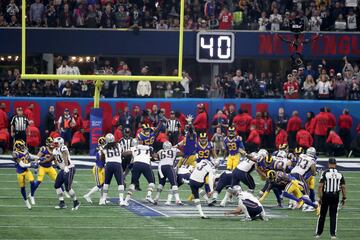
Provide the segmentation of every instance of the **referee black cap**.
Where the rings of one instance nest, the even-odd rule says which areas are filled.
[[[329,158],[328,163],[331,164],[336,164],[336,159],[334,158]]]

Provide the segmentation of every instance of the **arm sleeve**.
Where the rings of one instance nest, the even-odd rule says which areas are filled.
[[[326,178],[325,177],[325,176],[328,171],[324,171],[321,176],[321,177],[319,181],[319,183],[325,183]]]
[[[248,212],[246,207],[243,203],[241,199],[239,199],[238,204],[238,205],[241,209],[245,215],[247,219],[248,218],[251,218]]]

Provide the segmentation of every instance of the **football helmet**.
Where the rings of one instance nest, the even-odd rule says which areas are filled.
[[[54,139],[51,137],[47,137],[46,140],[46,146],[51,147],[53,146]]]
[[[26,150],[26,145],[25,141],[21,140],[17,140],[14,142],[13,149],[16,151],[24,152],[22,151]]]
[[[97,140],[98,144],[98,146],[102,147],[103,146],[106,144],[106,140],[105,137],[101,136],[102,137],[98,138],[98,142]]]
[[[208,142],[208,138],[207,133],[200,133],[199,140],[199,142],[203,145],[204,145]]]
[[[169,150],[173,147],[172,146],[171,142],[167,141],[163,143],[163,149],[165,150]]]
[[[105,139],[106,143],[110,143],[115,142],[115,138],[113,134],[109,133],[107,135],[106,133]]]
[[[260,157],[264,157],[268,156],[268,151],[265,149],[260,149],[258,152],[258,153]]]
[[[235,137],[236,135],[235,127],[232,126],[228,128],[228,136],[231,137]]]
[[[304,151],[305,150],[301,147],[296,147],[294,151],[295,154],[299,155],[303,153]]]
[[[278,151],[279,152],[275,155],[278,157],[287,158],[287,153],[283,150],[282,150]]]
[[[306,150],[306,155],[313,157],[316,157],[316,149],[313,147],[311,147]]]
[[[55,147],[62,147],[64,144],[64,139],[62,137],[58,137],[54,139],[53,143]]]
[[[272,181],[276,179],[276,172],[273,170],[269,170],[267,173],[267,178]]]
[[[137,147],[138,145],[138,141],[135,137],[134,140],[133,138],[131,143],[132,147]]]

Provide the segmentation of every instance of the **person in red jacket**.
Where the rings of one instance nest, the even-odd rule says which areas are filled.
[[[246,141],[246,149],[250,152],[258,151],[259,148],[261,143],[261,139],[259,134],[257,130],[255,125],[251,125],[250,129],[250,133]]]
[[[24,111],[24,116],[27,117],[28,120],[30,121],[34,121],[34,116],[33,112],[34,108],[34,104],[32,102]]]
[[[29,125],[26,130],[27,137],[26,139],[26,143],[29,148],[30,152],[34,152],[41,142],[41,137],[39,129],[35,126],[34,122],[31,120],[30,122],[29,120]]]
[[[312,136],[314,133],[314,120],[315,120],[314,118],[315,116],[313,112],[311,111],[309,112],[307,112],[307,119],[305,125],[305,130],[307,130]]]
[[[180,123],[181,133],[184,133],[185,127],[187,124],[186,118],[185,114],[177,111],[175,112],[175,116],[179,121]]]
[[[297,132],[296,137],[297,146],[299,146],[305,149],[306,149],[313,146],[313,139],[311,135],[308,131],[304,129],[301,129]]]
[[[84,130],[84,126],[82,117],[79,115],[78,110],[76,107],[73,111],[73,117],[76,123],[76,124],[73,128],[73,132],[79,131],[83,131]]]
[[[251,125],[252,118],[247,112],[247,110],[238,109],[238,113],[233,119],[233,125],[234,125],[237,132],[242,138],[243,139],[247,139],[248,134],[250,130],[250,123]]]
[[[340,115],[338,123],[339,129],[339,135],[341,138],[344,144],[344,147],[346,154],[349,152],[351,143],[351,130],[353,122],[353,120],[349,113],[349,111],[348,109],[344,109],[342,115]]]
[[[321,108],[320,111],[321,112],[317,115],[316,116],[314,122],[314,146],[318,152],[324,152],[325,150],[325,146],[326,138],[328,130],[328,116],[324,108]]]
[[[325,111],[328,117],[328,128],[330,129],[334,129],[336,126],[336,118],[334,114],[332,112],[331,114],[331,109],[329,107],[325,107]]]
[[[287,132],[283,129],[282,129],[280,125],[277,125],[276,128],[275,132],[276,136],[275,141],[275,145],[276,149],[279,149],[279,146],[285,144],[289,143],[287,142],[288,136]]]
[[[227,7],[225,6],[222,10],[219,16],[219,29],[226,30],[232,29],[233,19],[232,13],[230,12],[229,11]]]
[[[286,99],[298,99],[299,97],[299,85],[297,81],[294,78],[292,74],[288,74],[287,79],[288,77],[288,81],[284,83],[283,87],[284,95]]]
[[[273,148],[274,144],[273,127],[273,122],[268,112],[263,112],[263,118],[265,123],[264,126],[264,131],[262,145],[266,148]]]
[[[116,129],[120,123],[119,120],[122,114],[122,111],[120,107],[118,110],[118,113],[113,117],[111,122],[112,124],[113,129]]]
[[[73,135],[71,142],[71,146],[74,152],[74,154],[76,154],[80,151],[78,150],[83,150],[85,146],[86,141],[85,137],[81,131],[76,131]]]
[[[8,118],[7,114],[5,110],[6,108],[5,103],[1,103],[0,106],[0,130],[3,129],[7,129],[8,127]]]
[[[205,108],[204,104],[200,103],[202,104],[198,104],[198,112],[199,112],[195,119],[193,123],[193,125],[197,134],[199,135],[200,133],[207,132],[208,124],[208,115],[205,109]]]
[[[296,137],[297,131],[299,131],[301,129],[302,125],[302,121],[299,117],[298,115],[298,111],[294,111],[292,114],[292,116],[289,120],[287,126],[288,137],[289,147],[290,149],[294,149],[296,146]]]
[[[329,134],[326,140],[326,146],[328,155],[333,156],[340,156],[344,154],[344,147],[343,142],[340,137],[336,132],[335,130],[330,130]]]
[[[120,141],[123,136],[122,131],[122,126],[120,125],[115,129],[114,133],[115,141],[118,142]]]
[[[5,128],[1,129],[0,130],[0,155],[4,153],[9,146],[10,142],[10,135],[7,129]]]
[[[261,137],[263,136],[264,132],[265,125],[265,121],[262,117],[262,113],[261,112],[257,112],[256,114],[256,118],[251,121],[251,125],[254,125],[255,126],[257,131]]]

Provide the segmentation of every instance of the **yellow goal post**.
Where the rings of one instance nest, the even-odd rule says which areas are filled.
[[[95,81],[94,108],[99,108],[101,81],[139,81],[144,80],[148,81],[171,82],[178,82],[182,80],[183,56],[183,44],[184,22],[184,0],[180,0],[180,24],[179,35],[178,58],[178,76],[153,76],[133,75],[129,76],[117,75],[68,75],[46,74],[27,74],[26,71],[26,0],[22,0],[22,9],[21,42],[22,46],[21,65],[21,78],[25,80],[71,80],[75,79],[80,80],[91,80]]]

